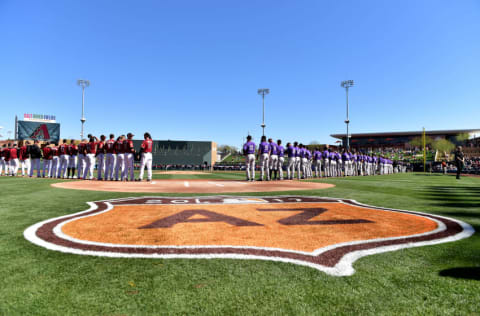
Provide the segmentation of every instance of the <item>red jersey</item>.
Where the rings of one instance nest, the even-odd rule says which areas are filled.
[[[96,149],[97,143],[95,142],[89,142],[85,144],[86,146],[86,150],[87,154],[94,154],[96,153]]]
[[[19,153],[19,159],[23,161],[23,160],[28,159],[27,152],[27,145],[26,147],[25,145],[21,147]]]
[[[116,143],[114,139],[109,139],[105,144],[105,149],[107,153],[111,154],[115,154],[115,143]]]
[[[4,148],[2,151],[2,155],[4,158],[4,160],[8,162],[10,159],[10,149],[8,148]]]
[[[82,154],[83,156],[85,153],[85,148],[86,144],[84,143],[79,143],[78,148],[78,154]]]
[[[114,145],[115,152],[118,154],[123,154],[124,152],[123,143],[120,139],[120,141],[116,141]]]
[[[105,152],[105,143],[104,141],[100,141],[97,143],[96,150],[98,154],[104,154]]]
[[[153,145],[153,141],[151,139],[147,139],[143,141],[141,147],[145,153],[152,153]]]
[[[57,147],[51,147],[51,152],[52,156],[57,156],[57,157],[59,156],[59,152]]]
[[[123,147],[124,153],[134,153],[134,149],[133,142],[132,140],[127,139],[123,141]]]
[[[68,151],[69,155],[76,156],[78,153],[78,147],[74,144],[70,144],[68,148]]]
[[[60,145],[58,151],[59,151],[59,155],[67,155],[68,153],[68,145],[64,143],[65,144]]]
[[[53,155],[51,148],[47,146],[46,145],[43,149],[43,155],[44,159],[49,160],[51,160]]]
[[[17,148],[10,148],[10,159],[16,159],[18,158],[17,153]]]

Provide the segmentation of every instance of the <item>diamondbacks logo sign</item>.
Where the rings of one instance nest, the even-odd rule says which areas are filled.
[[[50,136],[46,124],[42,124],[38,126],[30,136],[31,139],[36,140],[50,139]]]
[[[350,275],[354,273],[352,263],[359,258],[368,255],[410,247],[429,245],[458,240],[470,236],[475,231],[467,224],[453,219],[409,211],[389,209],[361,204],[352,200],[300,196],[254,197],[214,196],[197,198],[161,197],[143,197],[89,202],[90,209],[79,213],[48,220],[29,227],[24,233],[26,239],[40,246],[53,250],[77,254],[116,257],[167,258],[208,258],[259,259],[292,263],[311,267],[336,276]]]

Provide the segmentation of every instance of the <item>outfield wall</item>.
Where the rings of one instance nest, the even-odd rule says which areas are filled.
[[[216,162],[217,150],[217,145],[215,142],[207,141],[192,141],[154,140],[152,155],[153,157],[153,164],[160,164],[164,165],[169,164],[192,165],[201,165],[206,162],[209,166],[213,166]],[[134,140],[134,145],[136,150],[139,152],[142,140]]]

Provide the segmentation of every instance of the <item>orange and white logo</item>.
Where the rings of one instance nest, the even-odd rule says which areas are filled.
[[[475,231],[467,224],[453,219],[410,211],[389,209],[361,204],[352,200],[298,196],[259,197],[212,196],[208,197],[143,197],[89,202],[90,209],[79,213],[48,220],[29,227],[24,233],[26,239],[45,248],[75,254],[117,257],[168,258],[223,258],[271,260],[304,265],[338,276],[353,274],[352,262],[363,256],[410,247],[428,245],[458,240],[470,236]]]

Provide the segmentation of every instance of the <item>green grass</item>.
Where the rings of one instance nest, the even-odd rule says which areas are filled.
[[[177,314],[240,315],[280,314],[301,315],[332,314],[477,315],[480,311],[480,237],[478,233],[467,239],[452,243],[408,249],[365,257],[355,263],[356,274],[349,277],[333,277],[313,269],[291,264],[253,260],[229,260],[225,259],[203,260],[118,259],[72,255],[47,250],[31,244],[23,238],[23,230],[33,224],[46,219],[87,209],[86,201],[142,195],[138,194],[79,191],[50,188],[56,180],[11,178],[0,177],[0,253],[4,261],[0,268],[0,315],[128,315]],[[410,174],[398,175],[321,180],[337,186],[326,190],[294,192],[298,194],[350,198],[369,204],[432,213],[456,218],[467,222],[480,232],[480,178],[463,178],[458,182],[453,176]],[[243,179],[244,175],[238,172],[199,176]]]

